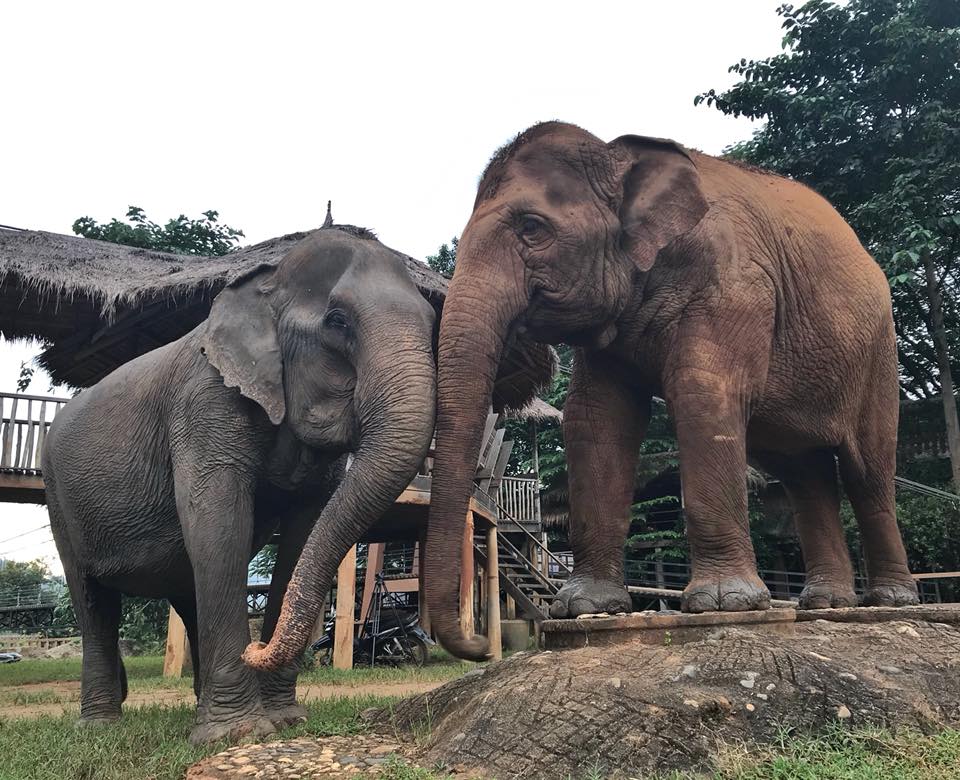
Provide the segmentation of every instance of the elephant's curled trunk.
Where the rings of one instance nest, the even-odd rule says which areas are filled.
[[[243,661],[251,667],[262,670],[274,669],[292,662],[303,652],[339,564],[350,548],[391,505],[415,475],[427,453],[434,424],[435,396],[434,365],[429,349],[416,348],[381,350],[357,376],[356,400],[361,432],[360,444],[343,480],[323,510],[304,547],[287,588],[276,628],[269,643],[253,642],[244,650]]]

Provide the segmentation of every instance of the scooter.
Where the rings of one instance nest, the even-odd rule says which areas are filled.
[[[387,592],[382,572],[378,573],[368,614],[353,644],[354,663],[373,666],[379,662],[396,665],[407,663],[423,666],[428,658],[428,646],[435,643],[419,625],[419,613],[397,608],[393,594]],[[329,665],[332,660],[335,616],[324,625],[324,635],[311,645],[316,665]]]

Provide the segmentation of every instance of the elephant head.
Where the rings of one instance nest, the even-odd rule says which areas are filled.
[[[226,383],[260,406],[274,425],[285,426],[302,442],[331,456],[352,451],[353,461],[310,534],[287,589],[277,627],[268,645],[252,644],[244,655],[247,664],[264,670],[290,662],[302,652],[340,560],[410,483],[427,452],[433,431],[435,411],[434,310],[417,289],[398,255],[371,238],[359,238],[339,228],[315,231],[286,254],[277,266],[260,266],[236,280],[216,297],[203,335],[203,351]]]
[[[659,251],[696,227],[708,209],[694,161],[682,147],[669,141],[627,135],[608,144],[575,126],[548,122],[529,129],[496,154],[481,178],[472,215],[460,239],[456,269],[442,315],[438,356],[437,444],[427,547],[427,594],[434,626],[443,645],[457,656],[480,659],[488,652],[483,637],[462,637],[457,619],[460,536],[491,390],[506,343],[519,332],[546,343],[567,343],[602,349],[616,338],[617,322],[636,286],[637,278],[652,268]]]

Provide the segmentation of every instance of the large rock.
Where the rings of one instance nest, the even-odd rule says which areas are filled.
[[[635,776],[673,769],[708,769],[718,741],[769,742],[789,728],[810,733],[838,720],[853,725],[932,727],[960,723],[960,628],[943,622],[907,619],[869,624],[814,620],[772,630],[763,626],[717,628],[682,644],[669,638],[649,645],[633,637],[624,642],[556,652],[522,653],[472,672],[431,692],[407,700],[376,716],[384,727],[430,737],[415,757],[421,765],[461,765],[488,778],[582,776],[587,770]]]

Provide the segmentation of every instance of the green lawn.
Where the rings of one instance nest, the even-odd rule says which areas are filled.
[[[181,780],[191,763],[226,748],[226,743],[198,748],[190,745],[187,738],[193,724],[194,710],[192,706],[161,707],[151,706],[127,711],[119,722],[109,727],[94,730],[76,729],[74,715],[0,721],[0,780]],[[358,715],[368,707],[388,705],[394,699],[364,696],[317,701],[306,704],[310,715],[307,723],[284,730],[277,738],[290,738],[304,734],[326,735],[355,733],[365,728]]]
[[[0,780],[180,780],[189,764],[224,748],[224,744],[197,749],[186,742],[194,717],[193,706],[128,708],[120,722],[106,729],[76,730],[73,715],[0,721]],[[662,776],[663,780],[841,780],[955,780],[960,777],[960,731],[947,730],[927,736],[915,732],[851,731],[839,726],[816,739],[784,733],[776,745],[765,748],[725,745],[716,756],[717,771],[706,775],[675,774]],[[455,678],[474,666],[439,657],[424,669],[359,669],[347,673],[326,668],[312,670],[301,676],[304,683],[342,686],[344,697],[308,702],[309,722],[286,730],[274,738],[288,738],[305,734],[322,735],[358,733],[366,727],[358,716],[367,707],[388,705],[394,698],[360,695],[351,688],[366,683],[437,681]],[[80,665],[77,659],[58,660],[28,660],[0,667],[0,700],[9,703],[45,703],[60,694],[46,689],[16,690],[19,684],[79,680]],[[163,662],[158,656],[125,659],[132,690],[191,686],[191,679],[172,680],[159,677]],[[446,775],[413,768],[395,760],[385,767],[384,780],[438,780]],[[600,765],[571,780],[600,780],[609,774]]]
[[[301,673],[300,683],[311,684],[354,686],[370,683],[391,683],[444,681],[455,678],[474,668],[475,664],[454,659],[438,652],[433,655],[426,667],[362,667],[347,671],[324,667],[317,667]],[[75,681],[80,679],[81,662],[79,658],[63,659],[26,659],[17,663],[0,665],[0,690],[5,687],[61,681]],[[193,685],[189,674],[182,678],[162,678],[163,656],[141,656],[124,658],[124,663],[131,691],[155,688],[188,688]]]

